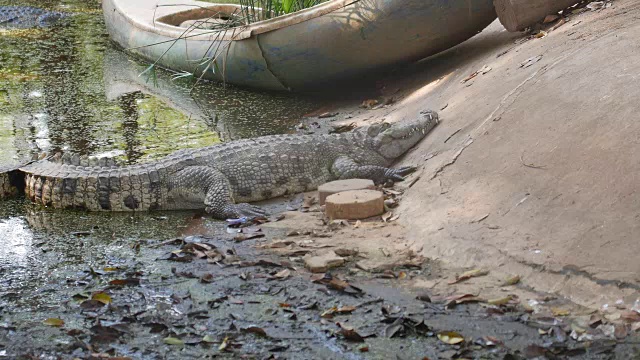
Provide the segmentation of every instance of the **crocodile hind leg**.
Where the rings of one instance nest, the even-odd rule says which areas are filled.
[[[193,203],[199,201],[204,201],[205,210],[215,218],[221,219],[262,216],[267,213],[259,207],[246,203],[235,204],[232,195],[228,179],[218,170],[214,168],[205,166],[190,166],[173,175],[172,188],[179,192],[184,201]]]
[[[355,178],[368,179],[372,180],[376,184],[383,184],[389,181],[397,182],[398,181],[403,181],[405,176],[415,171],[416,167],[403,167],[398,169],[388,168],[382,166],[370,165],[362,165],[347,157],[339,157],[334,163],[332,167],[332,171],[337,178],[342,179],[351,179]]]

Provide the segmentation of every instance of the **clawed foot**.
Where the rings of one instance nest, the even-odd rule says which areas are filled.
[[[385,174],[386,179],[395,182],[401,181],[405,180],[405,176],[412,173],[416,171],[417,168],[412,166],[406,166],[408,167],[404,167],[397,169],[389,169]]]
[[[246,203],[236,204],[232,205],[232,211],[235,215],[236,218],[246,217],[250,218],[266,216],[267,215],[267,211],[260,207]]]
[[[242,218],[253,219],[257,217],[263,217],[267,215],[267,211],[260,207],[256,206],[246,203],[241,203],[237,204],[228,204],[222,208],[208,207],[206,209],[207,213],[211,214],[215,218],[223,220],[226,219],[240,219]]]

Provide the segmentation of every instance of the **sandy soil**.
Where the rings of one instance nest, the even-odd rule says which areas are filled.
[[[634,256],[640,249],[637,241],[639,208],[637,199],[638,155],[640,125],[634,100],[639,96],[640,52],[636,39],[640,33],[640,4],[630,0],[618,0],[610,8],[571,16],[566,23],[541,38],[533,38],[523,33],[507,33],[498,21],[473,39],[449,51],[394,73],[378,82],[378,100],[393,99],[393,104],[371,110],[358,108],[367,97],[348,101],[330,110],[340,112],[334,123],[366,123],[382,118],[392,121],[411,116],[421,109],[439,109],[443,121],[423,142],[403,159],[402,164],[418,165],[417,181],[408,189],[398,211],[400,227],[394,230],[403,234],[394,246],[411,249],[451,267],[489,267],[496,277],[514,273],[522,276],[524,286],[535,290],[558,293],[581,305],[597,307],[623,299],[628,305],[636,299],[640,266]],[[485,65],[491,70],[462,82]],[[521,65],[533,58],[529,67]]]

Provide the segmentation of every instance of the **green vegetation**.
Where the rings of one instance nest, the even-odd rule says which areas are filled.
[[[249,23],[267,19],[273,18],[298,11],[317,5],[324,1],[320,0],[237,0],[242,7],[243,18]]]
[[[245,24],[247,24],[284,15],[312,7],[328,0],[203,0],[205,1],[215,3],[225,3],[238,4],[242,6],[242,17],[244,20]]]

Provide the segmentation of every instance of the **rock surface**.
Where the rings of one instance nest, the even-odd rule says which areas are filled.
[[[347,191],[334,194],[326,198],[325,205],[326,205],[325,212],[330,219],[347,219],[351,220],[360,219],[364,219],[375,216],[380,215],[384,213],[384,193],[374,190],[355,190],[353,191]]]
[[[305,257],[305,267],[313,273],[320,273],[325,272],[332,268],[338,267],[344,264],[345,259],[339,256],[333,251],[331,251],[315,256]]]
[[[347,180],[339,180],[326,183],[322,185],[318,188],[319,198],[319,204],[324,205],[327,197],[340,192],[356,190],[363,190],[367,189],[374,190],[376,186],[372,180],[364,179],[349,179]]]

